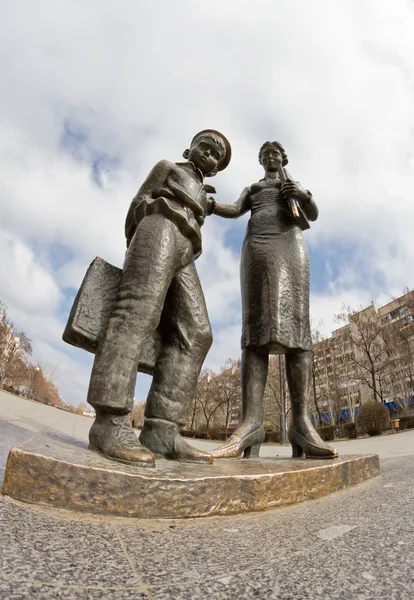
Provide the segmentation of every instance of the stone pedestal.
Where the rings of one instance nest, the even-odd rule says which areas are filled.
[[[39,436],[16,446],[10,451],[2,493],[18,500],[41,505],[107,515],[140,518],[182,518],[225,515],[264,510],[317,498],[345,489],[380,475],[379,457],[375,455],[352,455],[333,460],[317,460],[273,458],[217,460],[213,465],[202,465],[162,460],[157,461],[155,469],[132,467],[110,461],[87,449],[86,443],[62,436],[48,434]]]

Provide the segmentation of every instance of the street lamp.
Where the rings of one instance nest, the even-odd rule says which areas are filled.
[[[280,444],[284,446],[286,439],[286,406],[284,390],[283,373],[283,358],[281,354],[279,354],[279,381],[280,385],[279,389],[280,397]]]
[[[15,354],[19,349],[20,345],[20,340],[17,336],[13,338],[12,343],[12,347],[8,356],[8,358],[4,367],[0,375],[0,385],[3,385],[3,382],[6,376],[8,369]]]
[[[36,377],[39,371],[41,370],[39,366],[36,366],[34,370],[34,374],[30,392],[30,397],[33,398],[34,396],[35,387],[35,383]]]

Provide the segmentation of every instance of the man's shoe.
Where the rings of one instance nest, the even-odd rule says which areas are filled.
[[[89,433],[90,449],[102,453],[106,458],[127,464],[143,467],[155,467],[155,458],[153,453],[142,446],[139,441],[132,427],[129,416],[130,415],[102,414],[98,413]]]
[[[150,418],[145,420],[144,425],[140,435],[140,441],[158,457],[173,459],[184,462],[194,462],[208,464],[213,464],[213,457],[209,454],[201,452],[189,445],[179,433],[179,428],[177,424],[167,420]]]

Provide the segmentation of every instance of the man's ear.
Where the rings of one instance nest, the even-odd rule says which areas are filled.
[[[189,155],[189,151],[190,153],[189,149],[186,149],[183,153],[183,155],[182,155],[184,159],[188,159]]]

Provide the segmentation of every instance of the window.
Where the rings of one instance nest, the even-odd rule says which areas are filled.
[[[395,320],[403,316],[407,311],[407,307],[405,306],[403,306],[396,309],[395,309],[389,313],[391,320]]]

